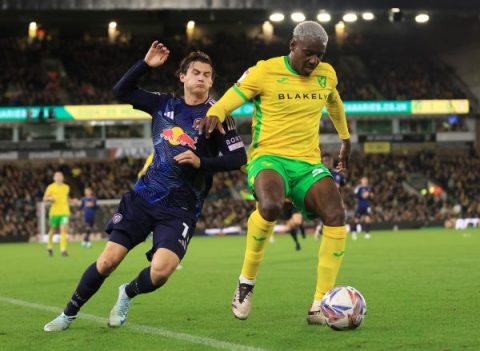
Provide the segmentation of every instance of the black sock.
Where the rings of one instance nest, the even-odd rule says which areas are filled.
[[[86,229],[86,232],[84,238],[84,242],[89,242],[90,240],[91,231],[92,231],[90,226],[89,225]]]
[[[161,287],[166,281],[162,283],[162,284],[158,286],[154,286],[151,280],[150,273],[150,266],[140,272],[136,279],[132,281],[125,287],[125,291],[128,297],[132,298],[139,294],[142,294],[152,292]]]
[[[290,234],[294,240],[296,244],[297,242],[298,244],[298,240],[297,236],[298,232],[298,228],[296,227],[295,227],[290,230]]]
[[[305,228],[303,223],[299,226],[300,232],[303,238],[305,238]]]
[[[77,314],[80,309],[98,290],[105,280],[106,276],[101,275],[98,271],[96,267],[96,261],[86,269],[86,270],[82,276],[78,285],[75,291],[67,305],[63,313],[68,316],[73,316]]]

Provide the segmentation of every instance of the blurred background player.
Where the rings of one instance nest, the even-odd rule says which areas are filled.
[[[98,208],[97,204],[97,200],[93,193],[93,190],[87,186],[84,191],[85,196],[80,199],[80,205],[84,213],[84,217],[85,231],[84,238],[81,244],[82,247],[90,248],[92,245],[90,240],[90,236],[92,232],[95,221],[95,213]]]
[[[321,301],[325,293],[333,287],[344,255],[346,231],[343,201],[333,178],[326,166],[321,163],[319,141],[320,118],[323,107],[327,108],[329,115],[342,142],[337,169],[343,170],[347,168],[351,147],[350,137],[342,101],[337,90],[338,79],[332,65],[321,62],[327,46],[328,34],[318,22],[306,21],[295,26],[289,45],[290,53],[286,56],[275,57],[265,61],[259,61],[254,67],[250,67],[208,112],[207,117],[199,123],[199,128],[211,132],[234,110],[247,101],[253,100],[255,104],[252,128],[253,134],[248,156],[248,183],[258,202],[257,208],[250,216],[248,221],[246,250],[243,264],[232,302],[232,311],[237,319],[247,319],[251,311],[253,291],[257,275],[268,240],[281,213],[285,198],[290,198],[294,204],[309,219],[320,217],[324,223],[322,241],[320,246],[316,289],[313,302],[307,313],[307,323],[312,324],[325,324],[325,318],[320,309]]]
[[[371,185],[370,187],[368,178],[365,176],[361,178],[361,182],[356,188],[354,193],[357,200],[357,207],[355,213],[354,220],[354,224],[352,230],[352,239],[355,240],[357,239],[357,232],[365,231],[365,239],[370,239],[371,207],[371,199],[373,195]]]
[[[346,182],[345,175],[341,172],[337,171],[334,167],[334,162],[333,158],[330,153],[326,153],[322,155],[322,162],[329,170],[341,194],[341,189],[347,184]],[[314,236],[316,240],[319,240],[322,234],[322,230],[323,224],[320,219],[318,223],[315,230]]]
[[[298,237],[298,232],[303,223],[303,217],[301,213],[296,209],[294,205],[290,200],[286,199],[285,202],[280,219],[286,220],[286,224],[289,228],[289,232],[295,243],[295,248],[297,251],[301,250],[301,246]],[[305,234],[304,229],[302,235],[305,239]]]
[[[67,247],[67,235],[70,212],[69,203],[69,197],[70,187],[64,183],[64,178],[63,173],[56,171],[53,178],[54,182],[47,187],[44,195],[43,200],[51,203],[49,214],[49,226],[47,248],[49,256],[53,256],[53,236],[57,229],[60,228],[60,251],[62,256],[68,256]]]
[[[112,327],[119,327],[125,322],[131,301],[137,295],[153,292],[165,284],[185,255],[204,202],[213,182],[213,172],[239,169],[246,161],[245,149],[242,141],[236,132],[234,121],[231,117],[227,118],[221,128],[209,138],[200,135],[194,127],[194,122],[203,118],[214,102],[208,95],[213,82],[213,65],[208,55],[201,52],[193,52],[181,61],[178,73],[179,78],[183,85],[184,96],[179,97],[169,94],[148,92],[138,88],[137,84],[142,75],[164,64],[171,52],[161,43],[154,41],[145,56],[133,65],[113,88],[117,97],[152,116],[152,140],[155,149],[151,163],[135,185],[133,190],[123,195],[117,211],[112,217],[106,230],[110,236],[105,248],[97,260],[87,268],[65,309],[59,316],[44,326],[44,332],[66,330],[76,318],[80,309],[98,290],[109,275],[118,267],[130,250],[142,242],[153,232],[153,245],[147,256],[151,264],[142,270],[134,280],[119,287],[117,301],[110,313],[107,324]]]

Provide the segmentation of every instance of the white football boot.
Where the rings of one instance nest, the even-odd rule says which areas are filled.
[[[71,324],[77,317],[78,316],[66,316],[62,311],[61,315],[60,315],[50,322],[45,325],[44,327],[44,331],[47,332],[58,331],[62,331],[68,329]]]
[[[131,299],[127,295],[125,291],[125,287],[129,284],[122,284],[119,288],[119,295],[116,303],[113,307],[110,313],[108,321],[108,327],[120,327],[126,320],[129,309],[131,303]]]
[[[254,286],[252,285],[238,282],[234,295],[232,302],[232,311],[235,317],[241,320],[247,319],[251,311],[252,303],[253,290]]]

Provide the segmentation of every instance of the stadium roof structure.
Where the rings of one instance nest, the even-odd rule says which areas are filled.
[[[396,6],[406,10],[426,10],[455,12],[480,11],[480,2],[469,0],[426,0],[422,1],[414,0],[399,0],[388,3],[382,0],[253,0],[61,0],[0,0],[0,9],[5,10],[228,10],[253,9],[276,10],[316,10],[321,9],[332,10],[378,10]]]

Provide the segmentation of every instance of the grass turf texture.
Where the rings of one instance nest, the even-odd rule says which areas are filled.
[[[463,231],[429,229],[416,231],[374,232],[371,240],[364,240],[362,235],[356,242],[348,239],[346,255],[336,285],[352,285],[363,293],[367,301],[368,315],[360,328],[354,331],[336,332],[326,327],[308,326],[304,320],[313,295],[319,242],[315,242],[311,235],[302,241],[302,251],[296,252],[289,236],[277,236],[275,243],[269,245],[257,282],[252,313],[247,321],[235,320],[230,310],[230,302],[243,259],[244,237],[193,238],[182,269],[177,271],[166,285],[156,292],[135,298],[126,324],[138,324],[270,350],[454,350],[478,350],[480,343],[479,323],[480,297],[480,229],[471,229]],[[55,317],[56,313],[16,305],[0,300],[0,350],[128,350],[208,350],[212,347],[172,338],[149,334],[126,328],[112,329],[94,321],[79,319],[66,331],[59,333],[43,333],[43,325]],[[92,249],[81,249],[79,243],[71,243],[69,247],[70,257],[60,257],[57,246],[54,258],[48,258],[44,244],[0,244],[0,296],[63,309],[83,271],[99,254],[104,244],[97,241]],[[106,318],[117,297],[117,286],[134,278],[147,263],[143,256],[150,246],[146,242],[133,250],[119,268],[104,284],[100,290],[83,308],[82,312]]]

